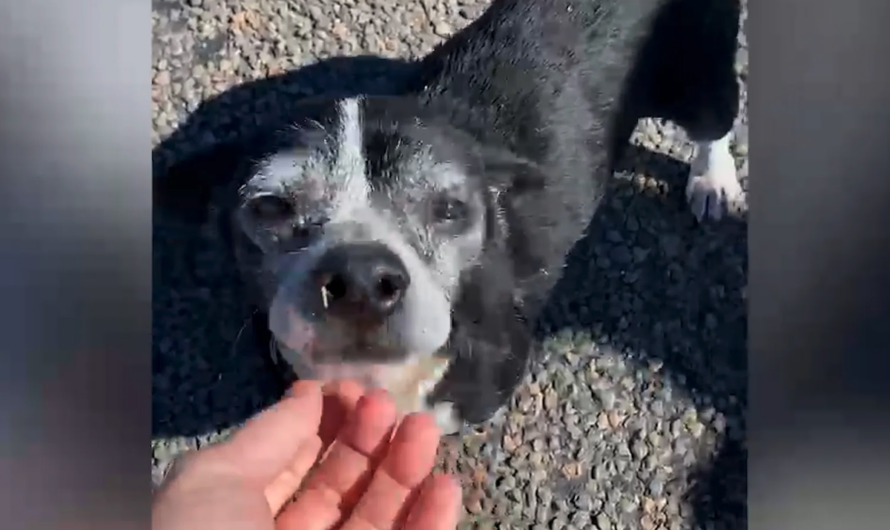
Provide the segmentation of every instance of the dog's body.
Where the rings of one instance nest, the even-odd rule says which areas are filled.
[[[495,0],[486,14],[421,60],[416,74],[397,97],[308,101],[293,126],[250,155],[227,146],[212,162],[238,174],[222,192],[224,211],[231,216],[231,244],[262,320],[274,337],[275,348],[301,378],[356,377],[371,385],[398,386],[405,381],[431,383],[408,408],[435,408],[446,431],[489,420],[507,401],[525,373],[532,345],[532,327],[548,294],[560,276],[567,253],[583,234],[639,118],[662,117],[680,124],[699,147],[686,192],[696,217],[718,217],[741,196],[728,141],[738,109],[738,88],[734,68],[740,0]],[[192,159],[159,182],[158,195],[189,192],[203,200],[203,185],[183,173],[207,172],[208,157]],[[432,363],[426,378],[417,371],[433,355],[448,365],[439,381],[442,363]],[[243,173],[233,169],[250,158]]]

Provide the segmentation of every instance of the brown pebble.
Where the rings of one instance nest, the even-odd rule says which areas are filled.
[[[644,530],[656,530],[656,524],[650,516],[646,515],[641,518],[641,528]]]
[[[469,493],[465,502],[465,507],[469,513],[479,515],[483,510],[482,505],[482,501],[484,494],[478,490],[474,489],[469,492]]]
[[[486,468],[480,465],[479,465],[474,468],[473,475],[473,481],[477,484],[485,484],[488,480],[488,472]]]
[[[558,394],[554,389],[550,388],[545,391],[544,400],[544,408],[547,410],[553,410],[557,407],[558,403]]]
[[[605,412],[601,412],[598,416],[597,422],[597,426],[602,430],[608,429],[609,425],[609,420],[608,416]]]
[[[612,428],[619,428],[625,419],[624,416],[614,411],[608,413],[608,421]]]
[[[580,464],[576,462],[573,462],[562,466],[561,470],[564,476],[569,479],[572,479],[580,477],[582,473],[582,469]]]
[[[652,499],[648,497],[644,497],[642,503],[643,508],[646,513],[652,515],[656,510],[656,502]]]

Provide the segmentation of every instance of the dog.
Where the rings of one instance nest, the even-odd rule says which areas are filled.
[[[297,377],[319,379],[351,378],[396,392],[403,412],[431,410],[446,435],[486,423],[504,408],[527,372],[535,347],[532,330],[547,296],[561,274],[567,253],[585,232],[639,118],[670,119],[686,131],[697,147],[686,190],[690,213],[703,222],[718,218],[737,206],[742,194],[729,144],[738,109],[739,87],[734,68],[741,7],[737,0],[496,0],[479,18],[416,62],[414,73],[390,96],[306,99],[290,126],[238,145],[224,145],[187,160],[155,180],[156,205],[197,220],[211,201],[222,212],[229,246],[241,272],[263,336],[259,345]]]

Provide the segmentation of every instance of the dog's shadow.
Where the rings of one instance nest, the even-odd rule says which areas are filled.
[[[601,330],[616,347],[662,359],[668,372],[680,374],[691,394],[703,396],[737,425],[734,437],[727,437],[712,470],[704,469],[691,493],[698,520],[720,520],[723,527],[741,528],[720,513],[744,523],[744,498],[745,456],[742,445],[746,400],[746,311],[739,292],[745,282],[747,265],[745,222],[728,221],[702,229],[693,225],[680,192],[666,201],[654,201],[628,191],[629,186],[618,184],[616,192],[627,196],[598,211],[590,233],[574,250],[548,312],[550,327]],[[177,224],[156,210],[154,219],[153,286],[153,437],[204,436],[239,423],[276,398],[277,385],[260,355],[256,355],[249,314],[240,302],[239,279],[212,230],[202,231]],[[179,129],[152,151],[155,177],[175,162],[213,144],[248,136],[259,128],[286,124],[294,103],[307,96],[324,95],[392,94],[413,69],[410,62],[368,56],[329,59],[276,77],[239,85],[200,105]],[[655,175],[679,188],[689,166],[655,154],[638,152],[626,157],[642,165],[634,171]]]
[[[718,437],[717,456],[690,472],[679,488],[684,490],[696,526],[738,530],[746,528],[747,454],[745,445],[747,397],[747,312],[744,292],[747,284],[747,221],[745,215],[699,225],[689,211],[683,192],[690,166],[675,159],[632,144],[619,171],[634,178],[616,179],[591,223],[587,237],[578,242],[568,258],[563,277],[554,290],[538,331],[543,337],[563,329],[592,335],[597,342],[629,355],[635,361],[648,364],[655,359],[664,365],[662,372],[690,396],[700,410],[712,409],[725,417],[725,435]]]

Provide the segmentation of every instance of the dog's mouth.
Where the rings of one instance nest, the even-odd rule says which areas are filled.
[[[388,391],[395,401],[397,409],[404,413],[426,409],[425,400],[442,378],[450,363],[448,359],[438,356],[410,356],[399,362],[382,364],[378,363],[357,363],[353,362],[319,363],[312,362],[305,353],[294,351],[284,344],[273,335],[270,344],[270,354],[280,369],[292,370],[291,379],[311,379],[324,382],[348,379],[355,381],[367,388],[382,388]]]
[[[317,361],[311,350],[297,350],[291,347],[273,335],[270,345],[271,352],[292,367],[296,378],[324,381],[351,379],[370,387],[385,386],[387,367],[398,367],[402,363],[372,363],[338,360]]]
[[[326,298],[323,288],[319,309],[306,296],[293,298],[276,297],[268,311],[268,323],[272,336],[271,344],[272,358],[287,378],[322,381],[353,380],[368,388],[383,388],[391,394],[400,410],[407,412],[428,409],[427,399],[450,366],[448,360],[437,355],[447,341],[448,326],[442,326],[440,320],[429,315],[444,315],[450,325],[447,304],[437,307],[433,296],[433,311],[418,299],[408,299],[410,312],[403,308],[371,323],[352,314],[325,310]]]
[[[294,311],[288,309],[284,319],[270,318],[272,337],[270,346],[273,355],[284,360],[292,369],[296,378],[326,381],[349,379],[355,380],[368,387],[390,387],[394,379],[400,379],[399,371],[416,361],[415,356],[403,350],[383,333],[370,333],[329,322],[321,323],[312,323],[296,315]]]
[[[303,364],[310,364],[314,366],[333,365],[389,364],[399,362],[408,357],[408,353],[386,326],[366,327],[357,323],[341,321],[337,319],[307,320],[288,307],[283,309],[279,307],[270,311],[269,327],[281,348],[299,358]]]

